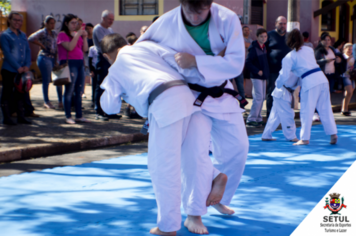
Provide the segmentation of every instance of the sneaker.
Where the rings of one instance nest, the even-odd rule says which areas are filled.
[[[31,114],[27,114],[24,116],[29,117],[31,117],[36,118],[41,116],[33,112]]]
[[[71,118],[66,118],[65,122],[68,124],[75,124],[76,122]]]
[[[131,110],[129,106],[125,108],[124,111],[124,115],[129,117],[131,112]]]
[[[97,120],[108,121],[109,121],[109,118],[107,116],[103,115],[97,114],[95,119]]]
[[[112,115],[108,115],[107,117],[110,119],[121,119],[122,117],[123,116],[119,114],[116,114]]]
[[[138,114],[136,111],[132,111],[130,115],[129,116],[130,119],[141,119],[143,118],[139,115]]]
[[[87,119],[83,117],[81,118],[77,118],[76,117],[75,122],[82,123],[88,123],[92,122]]]
[[[247,121],[246,124],[246,126],[251,127],[258,127],[260,124],[258,122],[252,121]]]
[[[260,124],[258,125],[265,126],[266,124],[266,122],[261,121],[256,123]]]
[[[63,110],[63,107],[64,109],[63,103],[58,103],[57,109],[62,110]]]
[[[313,122],[320,122],[320,118],[318,114],[319,113],[314,113],[313,118]]]
[[[84,94],[83,93],[82,98],[86,98],[86,95]]]
[[[44,103],[43,107],[47,109],[55,109],[55,107],[50,103]]]
[[[342,111],[341,114],[345,116],[351,116],[351,112],[347,111]]]

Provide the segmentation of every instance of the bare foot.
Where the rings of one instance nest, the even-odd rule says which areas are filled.
[[[214,208],[222,214],[233,215],[235,213],[234,210],[233,210],[230,208],[220,203],[217,204],[212,206],[214,207]]]
[[[300,140],[297,138],[293,138],[295,139],[290,140],[290,142],[298,142]]]
[[[151,235],[152,234],[157,235],[166,235],[171,236],[171,235],[175,236],[176,234],[175,230],[174,232],[164,232],[162,231],[157,227],[153,228],[150,230]]]
[[[187,219],[185,220],[184,225],[190,232],[197,234],[209,234],[207,229],[202,222],[201,216],[194,216],[188,215]]]
[[[276,141],[276,139],[270,138],[272,139],[268,139],[262,138],[262,141]]]
[[[309,144],[309,140],[299,140],[299,141],[293,144],[294,145],[308,145]]]
[[[331,143],[332,145],[337,143],[338,137],[335,133],[334,135],[331,135],[330,145]]]
[[[208,197],[206,202],[206,206],[214,205],[219,203],[221,200],[223,196],[225,189],[226,184],[228,179],[227,175],[221,173],[217,176],[216,176],[212,183],[212,188],[210,193]]]

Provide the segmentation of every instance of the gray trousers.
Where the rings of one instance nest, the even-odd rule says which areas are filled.
[[[253,87],[252,91],[253,101],[250,113],[247,119],[247,122],[252,122],[252,121],[256,122],[260,122],[262,121],[262,117],[261,113],[263,105],[263,103],[266,97],[266,80],[255,79],[251,78],[252,83]]]

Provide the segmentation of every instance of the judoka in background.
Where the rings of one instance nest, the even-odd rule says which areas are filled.
[[[294,110],[292,107],[293,94],[286,89],[289,88],[295,90],[301,83],[300,79],[291,72],[290,77],[286,82],[282,88],[275,87],[274,91],[272,92],[273,100],[273,106],[262,136],[262,141],[274,141],[272,134],[278,127],[281,123],[283,133],[287,141],[295,142],[299,141],[296,135],[296,127],[294,118],[295,114]]]
[[[291,52],[286,55],[282,61],[282,68],[275,85],[280,89],[291,79],[290,73],[293,72],[297,77],[301,77],[302,81],[301,90],[301,106],[300,110],[301,124],[302,125],[300,135],[301,140],[293,145],[304,145],[309,144],[311,134],[312,120],[315,108],[318,110],[324,130],[327,135],[331,135],[330,144],[336,144],[337,140],[337,130],[331,106],[329,87],[329,84],[327,79],[317,63],[315,58],[313,49],[307,46],[303,46],[303,39],[299,29],[295,29],[288,35],[287,44],[292,50]]]

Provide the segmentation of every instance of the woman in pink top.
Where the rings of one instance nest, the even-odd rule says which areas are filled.
[[[87,38],[86,40],[87,35],[86,31],[82,28],[76,32],[75,30],[78,24],[77,16],[71,14],[67,14],[64,18],[61,30],[57,38],[58,52],[58,56],[61,64],[68,62],[69,67],[71,76],[72,83],[65,85],[65,90],[63,100],[64,107],[66,118],[66,123],[70,124],[74,124],[77,122],[90,122],[82,116],[82,94],[84,83],[85,78],[84,73],[83,52],[88,50]],[[74,121],[71,116],[71,110],[72,96],[74,92],[74,100],[76,114],[76,118]]]

